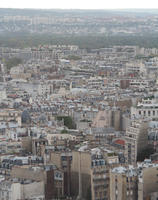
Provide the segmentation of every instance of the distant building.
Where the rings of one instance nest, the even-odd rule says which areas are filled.
[[[158,102],[157,97],[151,96],[145,98],[141,101],[143,102],[139,102],[136,107],[131,107],[131,116],[144,117],[154,119],[158,119]]]

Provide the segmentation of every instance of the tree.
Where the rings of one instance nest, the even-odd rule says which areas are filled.
[[[145,160],[143,159],[149,159],[150,158],[150,154],[151,155],[155,152],[153,147],[154,146],[150,145],[148,146],[139,152],[137,156],[137,161],[141,161],[141,162]]]
[[[64,125],[70,129],[76,129],[76,125],[72,118],[69,116],[57,116],[57,120],[59,121],[64,120]]]
[[[20,58],[14,57],[12,58],[8,58],[10,59],[5,60],[5,64],[6,64],[8,70],[9,70],[13,67],[18,65],[22,63],[22,60]]]
[[[68,58],[70,60],[80,60],[81,58],[81,57],[74,55],[69,55]]]
[[[69,132],[65,129],[64,128],[61,132],[61,134],[67,134]]]

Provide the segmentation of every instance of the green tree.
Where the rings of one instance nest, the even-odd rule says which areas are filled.
[[[81,57],[74,55],[69,55],[68,58],[70,60],[80,60],[81,58]]]
[[[57,116],[57,120],[59,121],[64,120],[64,125],[70,129],[76,129],[76,125],[72,118],[69,116]]]
[[[141,162],[145,160],[143,159],[149,159],[150,158],[150,154],[151,155],[155,152],[153,147],[154,146],[150,145],[149,146],[145,148],[141,151],[138,153],[137,157],[137,161],[141,161]]]
[[[11,68],[20,64],[22,64],[22,60],[20,58],[14,57],[12,58],[8,58],[10,59],[5,60],[5,64],[6,64],[8,70],[12,69]]]
[[[67,134],[69,132],[65,129],[64,128],[61,132],[61,134]]]

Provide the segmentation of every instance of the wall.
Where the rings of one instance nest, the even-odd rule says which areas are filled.
[[[88,191],[91,185],[91,154],[88,152],[81,152],[81,169],[82,189],[82,193],[84,198],[86,199],[88,194]],[[78,195],[79,187],[78,183],[79,175],[79,169],[80,153],[76,151],[75,150],[72,154],[72,165],[71,185],[71,193],[73,196],[77,196]]]
[[[44,182],[46,181],[45,172],[42,170],[38,171],[34,171],[33,169],[18,167],[13,167],[11,171],[11,177],[16,178],[21,178],[33,180],[40,181],[44,181]]]
[[[44,196],[44,182],[35,182],[28,184],[24,184],[21,186],[23,196],[22,194],[22,197],[24,199],[28,199],[32,197],[39,196]]]

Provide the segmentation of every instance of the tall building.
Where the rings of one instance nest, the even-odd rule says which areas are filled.
[[[131,123],[127,129],[125,135],[125,154],[126,162],[130,164],[136,164],[138,154],[145,149],[148,145],[148,120],[146,119],[141,118],[139,119],[135,119],[131,120]]]
[[[70,152],[62,152],[52,151],[50,154],[50,162],[51,162],[57,166],[58,168],[64,172],[64,195],[66,196],[70,196],[70,192],[71,178],[71,167],[72,157],[72,153]]]
[[[153,163],[152,164],[150,160],[146,160],[142,163],[138,164],[138,168],[140,169],[138,188],[138,200],[146,200],[150,199],[153,200],[157,200],[158,198],[158,168],[158,164]]]
[[[109,153],[105,151],[98,148],[97,148],[92,149],[79,151],[74,151],[72,155],[73,155],[72,164],[72,175],[71,180],[72,188],[72,196],[77,196],[78,194],[79,199],[94,200],[109,199],[109,170],[110,166],[117,164],[118,164],[118,157],[113,154],[114,153]]]

